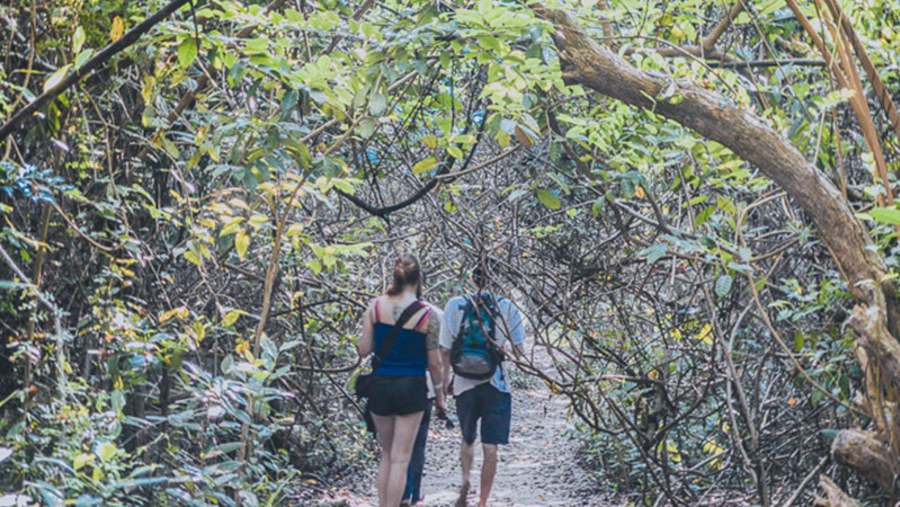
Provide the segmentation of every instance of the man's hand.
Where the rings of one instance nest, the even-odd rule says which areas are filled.
[[[435,402],[435,407],[439,415],[440,414],[446,414],[447,410],[446,401],[444,396],[437,396]]]

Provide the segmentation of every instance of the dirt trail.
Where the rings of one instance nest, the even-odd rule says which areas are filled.
[[[543,382],[519,372],[511,372],[511,382],[513,386],[513,408],[512,431],[509,445],[501,447],[497,474],[491,495],[491,507],[586,506],[613,506],[600,498],[592,498],[586,494],[591,488],[585,473],[579,467],[576,453],[578,445],[571,437],[572,427],[566,416],[566,400],[559,396],[554,396]],[[451,507],[456,500],[461,481],[458,455],[461,438],[458,428],[447,430],[440,421],[433,420],[427,445],[425,469],[422,486],[425,502],[418,504],[427,507]],[[373,485],[374,479],[365,484],[353,485],[359,491],[343,492],[342,505],[356,507],[377,505],[377,498]],[[482,455],[479,445],[472,477],[474,492],[469,494],[469,506],[477,505]],[[549,357],[541,350],[535,350],[535,361],[542,368],[550,368]]]

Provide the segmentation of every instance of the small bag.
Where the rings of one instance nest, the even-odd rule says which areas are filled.
[[[358,374],[354,387],[355,393],[358,399],[365,398],[371,398],[374,384],[374,375],[377,370],[383,361],[385,356],[392,346],[399,332],[407,321],[416,313],[426,306],[421,301],[415,301],[404,310],[387,336],[381,347],[372,359],[372,373]]]

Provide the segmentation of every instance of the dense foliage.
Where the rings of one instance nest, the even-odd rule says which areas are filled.
[[[501,289],[513,295],[529,317],[533,339],[553,357],[553,373],[518,364],[567,400],[585,450],[581,458],[597,471],[597,488],[632,498],[637,504],[719,504],[724,497],[762,505],[810,502],[818,473],[829,473],[851,494],[877,501],[885,494],[833,462],[828,448],[838,429],[872,424],[859,399],[868,378],[857,362],[852,332],[843,325],[852,305],[850,291],[806,215],[783,190],[728,149],[660,116],[565,82],[551,24],[522,2],[322,1],[212,1],[188,4],[48,104],[2,141],[0,172],[0,294],[0,498],[21,494],[46,505],[275,505],[303,484],[352,467],[371,450],[347,383],[360,364],[353,347],[365,301],[382,290],[391,257],[402,250],[419,254],[428,272],[429,298],[439,303],[465,287],[465,272],[488,254],[501,262]],[[900,213],[890,204],[899,145],[883,104],[862,73],[882,164],[851,103],[860,97],[836,81],[829,64],[785,2],[603,1],[562,4],[596,38],[636,68],[695,83],[762,117],[829,177],[867,225],[893,274],[900,264],[895,239]],[[1,6],[0,116],[7,119],[168,2],[12,0]],[[839,1],[888,91],[900,89],[898,6],[894,0]],[[803,0],[798,6],[835,54],[849,47],[836,34],[825,1]],[[680,96],[663,92],[652,100],[678,103]]]

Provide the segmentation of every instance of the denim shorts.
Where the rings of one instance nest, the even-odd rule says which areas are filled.
[[[508,444],[511,419],[511,394],[498,391],[490,382],[485,382],[455,397],[457,414],[465,443],[470,445],[474,443],[478,435],[478,422],[480,418],[481,441],[484,444]]]

